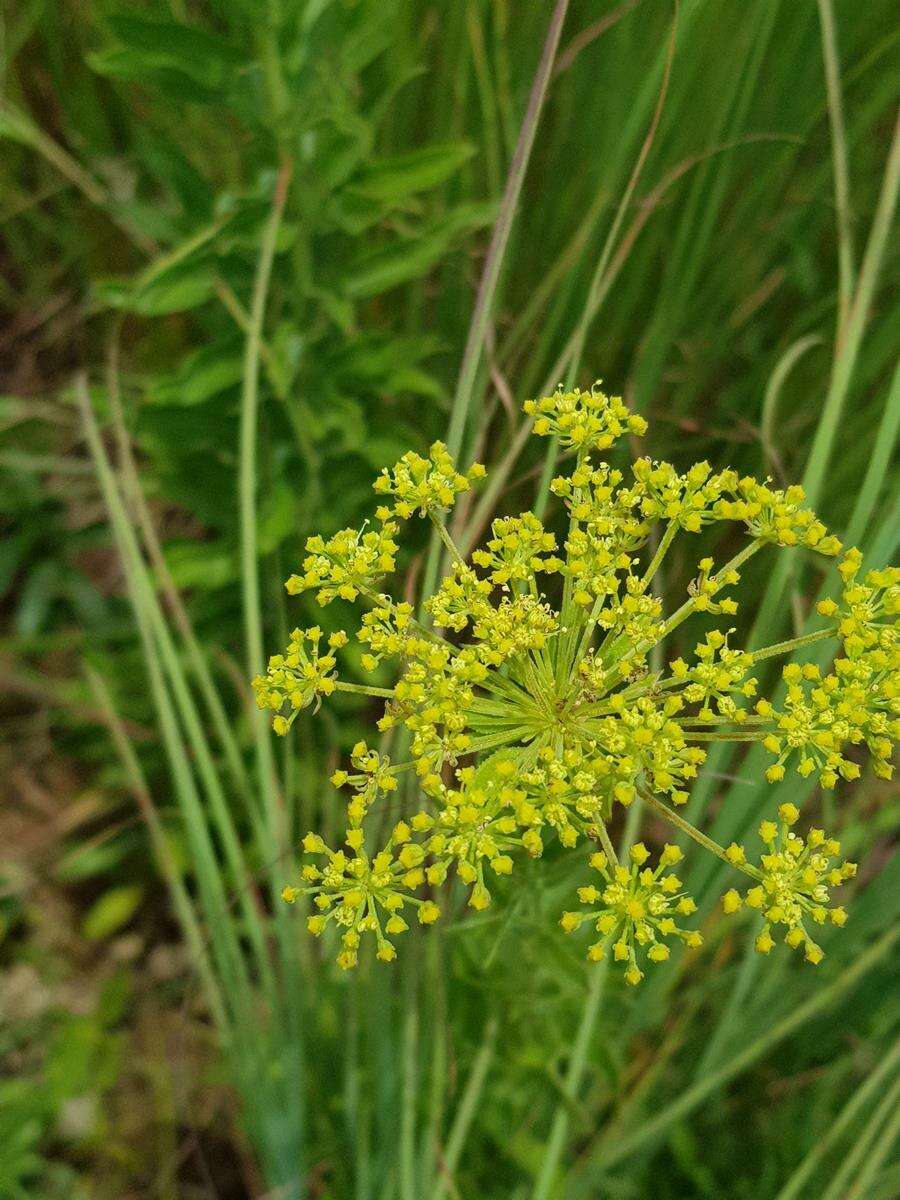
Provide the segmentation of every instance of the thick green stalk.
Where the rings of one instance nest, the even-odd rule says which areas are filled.
[[[531,1200],[549,1200],[556,1182],[560,1164],[567,1141],[572,1107],[580,1089],[587,1064],[587,1056],[592,1035],[600,1012],[609,966],[609,959],[604,957],[601,962],[589,968],[590,978],[570,1061],[563,1085],[563,1097],[557,1106],[538,1176]],[[619,858],[625,858],[637,834],[642,807],[641,802],[637,800],[629,810],[619,849]],[[617,861],[614,850],[610,860]]]

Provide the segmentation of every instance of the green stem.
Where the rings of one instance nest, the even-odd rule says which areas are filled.
[[[822,48],[832,140],[835,204],[838,240],[839,302],[837,342],[842,340],[849,315],[854,285],[854,260],[847,152],[847,142],[844,121],[839,62],[834,17],[831,0],[818,0],[822,40]]]
[[[608,831],[604,822],[600,821],[598,824],[598,833],[601,844],[610,862],[613,866],[617,866],[619,861],[616,851],[609,837]]]
[[[465,562],[454,542],[443,520],[437,511],[430,508],[428,512],[429,517],[437,533],[451,557],[459,566],[465,566]]]
[[[542,1162],[541,1169],[532,1194],[532,1200],[548,1200],[553,1193],[559,1163],[564,1149],[569,1127],[569,1106],[575,1101],[585,1068],[589,1046],[599,1011],[608,969],[608,960],[605,956],[590,972],[589,983],[580,1022],[562,1089],[565,1103],[560,1103],[556,1111]]]
[[[747,742],[760,741],[768,735],[769,730],[738,732],[715,732],[711,731],[705,732],[690,730],[684,730],[686,736],[692,741],[721,742]]]
[[[643,592],[652,581],[675,537],[680,527],[675,519],[669,521],[655,553],[641,581],[641,591]]]
[[[757,874],[746,864],[734,864],[728,857],[724,848],[699,830],[695,826],[645,788],[639,788],[640,795],[645,802],[658,813],[707,850],[711,852],[728,865],[736,868],[757,879]]]
[[[721,568],[715,575],[711,577],[714,582],[719,582],[729,572],[737,569],[745,562],[762,548],[762,542],[755,540],[749,543]],[[667,636],[690,615],[696,609],[696,597],[691,597],[666,621],[661,640]]]
[[[395,692],[391,689],[387,689],[371,686],[354,684],[341,681],[335,681],[335,690],[350,693],[382,698],[392,699]]]
[[[795,650],[818,642],[826,639],[836,637],[837,629],[829,627],[803,636],[783,641],[753,652],[751,656],[754,662],[785,654],[789,654]]]
[[[488,1070],[494,1055],[498,1026],[497,1018],[492,1018],[487,1025],[482,1042],[474,1061],[453,1122],[450,1129],[441,1165],[441,1175],[432,1191],[432,1200],[442,1200],[448,1187],[452,1185],[453,1177],[486,1082]]]
[[[460,453],[499,279],[552,70],[570,0],[556,0],[542,51],[534,77],[528,103],[509,170],[503,197],[489,246],[472,316],[453,402],[447,437],[448,450],[455,459]],[[436,536],[430,546],[423,583],[423,595],[430,595],[439,572],[439,548]]]

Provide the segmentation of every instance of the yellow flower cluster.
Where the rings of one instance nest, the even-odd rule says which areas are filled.
[[[359,641],[370,648],[361,658],[362,665],[366,671],[374,671],[385,656],[400,656],[405,654],[411,637],[415,637],[415,625],[412,606],[407,602],[394,603],[388,595],[378,595],[373,601],[374,607],[363,614],[361,628],[357,636]]]
[[[558,619],[548,606],[528,595],[511,599],[504,596],[496,607],[488,606],[486,611],[474,622],[473,635],[480,644],[476,652],[482,661],[492,666],[498,666],[511,657],[527,651],[543,649],[558,627]]]
[[[624,978],[629,985],[637,985],[645,974],[638,965],[639,950],[652,963],[662,963],[670,957],[670,950],[664,939],[676,937],[693,949],[703,944],[700,932],[685,930],[678,925],[677,918],[690,915],[696,911],[695,901],[683,892],[681,879],[666,870],[680,861],[682,853],[676,845],[664,845],[655,870],[645,865],[651,856],[644,843],[636,843],[630,850],[630,866],[611,863],[606,852],[597,852],[591,856],[590,865],[602,875],[605,885],[601,888],[590,885],[577,889],[581,903],[592,906],[589,912],[578,911],[563,913],[560,924],[565,931],[570,932],[591,921],[601,938],[589,947],[588,956],[593,962],[603,960],[611,944],[614,960],[625,965]]]
[[[739,481],[736,473],[729,470],[713,476],[709,463],[705,462],[697,463],[681,476],[669,462],[654,463],[644,457],[636,461],[633,468],[635,479],[644,487],[640,505],[641,511],[646,518],[676,522],[679,527],[690,532],[699,532],[703,525],[716,519],[715,506],[724,493],[733,491]]]
[[[376,938],[378,959],[388,962],[396,957],[395,947],[386,935],[398,935],[409,928],[402,914],[407,904],[415,909],[420,923],[429,924],[438,918],[439,910],[433,902],[419,900],[411,895],[411,889],[422,884],[422,873],[404,843],[409,837],[408,826],[397,826],[386,849],[369,858],[362,846],[362,830],[348,831],[347,843],[353,854],[331,851],[320,837],[311,833],[304,840],[304,848],[308,854],[327,858],[323,867],[306,864],[302,872],[306,888],[285,887],[282,895],[291,904],[303,893],[311,896],[316,912],[307,919],[308,931],[320,937],[332,920],[342,931],[338,963],[344,970],[357,965],[361,934],[372,931]]]
[[[528,798],[527,804],[519,807],[517,815],[520,824],[532,831],[531,845],[537,847],[541,827],[545,825],[554,831],[561,844],[568,848],[576,845],[581,833],[596,839],[601,825],[610,815],[614,798],[610,787],[616,782],[611,778],[608,759],[575,743],[556,755],[548,746],[541,750],[536,768],[522,774],[521,779]],[[542,838],[538,848],[544,848]]]
[[[729,890],[722,899],[725,913],[736,913],[744,903],[763,914],[764,924],[755,944],[758,952],[768,954],[774,946],[771,927],[778,924],[785,927],[784,941],[793,948],[804,946],[806,960],[817,965],[825,955],[810,935],[805,923],[844,925],[847,919],[845,908],[838,906],[829,908],[830,890],[856,875],[856,864],[831,862],[841,853],[837,840],[827,838],[822,829],[812,828],[804,840],[790,829],[800,817],[799,810],[791,803],[780,805],[781,826],[767,820],[762,822],[758,832],[768,851],[761,856],[759,868],[747,867],[744,851],[734,844],[727,853],[735,865],[743,867],[756,881],[743,896],[735,889]]]
[[[635,797],[637,781],[645,781],[653,791],[665,794],[676,804],[685,804],[689,793],[682,787],[697,777],[698,767],[705,761],[706,753],[701,747],[688,744],[688,734],[675,718],[685,705],[680,694],[669,694],[656,700],[648,696],[638,696],[630,704],[621,692],[613,694],[609,702],[614,714],[597,718],[598,741],[615,761],[615,798],[627,805]]]
[[[458,472],[445,445],[439,441],[432,444],[427,460],[413,452],[406,453],[391,470],[384,469],[373,485],[377,493],[394,497],[392,506],[382,506],[375,512],[378,518],[385,522],[392,513],[406,520],[418,511],[421,516],[432,510],[446,509],[453,504],[457,495],[469,489],[470,481],[483,477],[485,469],[479,464],[473,465],[465,475]]]
[[[606,450],[627,432],[642,436],[647,430],[646,421],[641,417],[630,413],[620,397],[609,397],[595,387],[588,392],[559,390],[552,396],[526,402],[523,407],[526,413],[535,417],[532,431],[539,436],[555,435],[564,447],[582,450]]]
[[[500,764],[493,777],[479,784],[474,768],[464,768],[458,774],[460,788],[446,791],[442,806],[435,816],[421,811],[411,819],[411,826],[417,832],[426,836],[421,846],[423,860],[427,856],[430,862],[425,873],[427,881],[432,886],[442,885],[452,864],[462,882],[471,887],[468,905],[477,910],[485,909],[491,902],[490,892],[485,882],[485,871],[488,867],[495,875],[509,875],[514,867],[509,851],[521,848],[523,841],[515,811],[525,799],[524,792],[513,787],[510,781],[515,769],[514,764]]]
[[[398,546],[394,540],[398,525],[386,521],[379,528],[358,531],[350,528],[342,530],[326,541],[316,534],[306,541],[307,556],[303,564],[303,573],[290,576],[285,585],[289,594],[295,595],[318,587],[316,599],[320,605],[325,605],[338,597],[348,601],[355,601],[361,592],[366,593],[378,578],[394,570]]]
[[[728,633],[713,629],[695,649],[697,664],[691,667],[680,658],[673,660],[670,667],[673,678],[686,682],[682,694],[688,703],[701,705],[697,716],[710,719],[715,713],[741,723],[746,720],[746,710],[738,705],[734,698],[735,692],[745,698],[752,698],[757,692],[757,679],[747,677],[753,663],[753,656],[747,652],[733,649],[727,645]]]
[[[771,488],[750,477],[742,477],[733,488],[734,496],[731,500],[720,500],[715,506],[715,515],[725,519],[744,522],[751,535],[758,540],[784,546],[802,545],[829,556],[839,553],[841,546],[838,538],[827,534],[825,527],[811,511],[802,507],[805,497],[802,486],[794,485],[783,491]]]
[[[698,562],[699,573],[697,579],[690,584],[689,591],[695,611],[715,615],[734,615],[738,609],[737,601],[729,597],[716,598],[723,587],[736,585],[740,580],[739,572],[733,568],[713,573],[713,559],[706,557]]]
[[[296,629],[291,633],[289,647],[285,654],[270,657],[266,674],[255,678],[252,683],[258,708],[271,710],[279,714],[272,720],[275,732],[282,735],[286,733],[299,711],[314,702],[318,708],[321,696],[331,695],[336,685],[336,659],[333,652],[347,644],[347,635],[342,630],[331,634],[327,639],[329,653],[320,655],[319,648],[323,634],[320,628],[312,627],[305,630]],[[286,705],[290,711],[287,717],[282,712]]]
[[[490,536],[484,549],[474,550],[471,561],[487,570],[490,582],[501,586],[513,582],[524,582],[534,577],[536,572],[552,572],[560,570],[564,564],[556,557],[546,557],[556,551],[556,540],[553,534],[545,531],[541,522],[534,514],[527,512],[517,517],[500,518],[493,522]]]
[[[347,791],[346,847],[333,852],[313,833],[305,849],[326,862],[307,865],[289,898],[308,895],[313,933],[339,928],[341,966],[355,964],[363,933],[372,932],[379,958],[393,958],[392,936],[407,929],[404,907],[427,925],[439,915],[432,894],[453,875],[467,887],[470,907],[485,909],[497,882],[554,840],[567,849],[585,839],[604,848],[592,861],[605,882],[580,894],[595,910],[562,919],[570,930],[591,919],[601,937],[589,954],[601,958],[609,945],[631,984],[643,977],[638,957],[663,961],[667,936],[697,946],[700,938],[675,924],[694,907],[671,873],[679,851],[667,846],[652,870],[644,846],[635,846],[628,867],[615,862],[607,825],[639,796],[656,812],[753,881],[745,897],[729,891],[725,908],[761,907],[768,923],[757,945],[766,949],[772,925],[787,925],[787,940],[819,955],[802,922],[820,920],[830,887],[850,872],[827,864],[835,845],[814,829],[804,841],[788,830],[796,810],[782,807],[782,833],[764,823],[768,852],[755,867],[737,845],[724,850],[671,807],[684,805],[711,741],[759,742],[775,756],[768,779],[781,779],[789,762],[829,787],[860,774],[859,753],[866,746],[878,773],[889,776],[892,746],[900,730],[899,573],[891,570],[862,573],[860,555],[850,549],[839,563],[844,592],[818,606],[828,628],[751,653],[730,644],[734,629],[707,629],[684,657],[669,652],[669,640],[689,617],[731,617],[743,562],[773,543],[835,555],[840,545],[806,507],[798,487],[781,491],[702,463],[681,474],[672,465],[639,459],[629,479],[597,458],[618,439],[643,432],[645,422],[596,389],[556,393],[526,405],[538,435],[553,435],[573,453],[571,469],[550,486],[565,508],[567,531],[560,553],[555,535],[531,511],[496,519],[484,544],[463,556],[444,522],[444,511],[482,471],[459,472],[441,442],[424,458],[410,453],[374,484],[392,503],[376,510],[376,525],[309,540],[302,573],[287,582],[291,593],[314,588],[322,605],[337,597],[364,602],[357,634],[362,672],[379,672],[378,685],[337,680],[335,654],[347,635],[334,633],[320,656],[320,630],[295,631],[289,647],[254,684],[258,704],[273,711],[275,732],[286,733],[298,711],[338,688],[384,704],[376,725],[386,741],[377,750],[360,741],[332,782]],[[431,594],[422,598],[422,619],[382,581],[398,559],[395,518],[417,514],[428,516],[448,553],[446,567]],[[713,521],[736,523],[742,542],[728,562],[702,557],[682,604],[665,612],[652,584],[667,552]],[[792,663],[784,669],[784,700],[755,698],[754,664],[821,640],[832,639],[841,649],[830,670]],[[396,825],[386,846],[372,856],[368,841],[382,821],[384,798],[410,816]],[[387,661],[398,666],[393,686],[380,686]]]
[[[479,577],[473,569],[464,564],[456,564],[451,573],[445,577],[435,594],[426,603],[426,607],[438,627],[460,632],[472,621],[481,618],[490,607],[489,598],[493,589],[490,580]]]
[[[338,788],[347,785],[357,794],[347,805],[348,821],[352,829],[360,826],[373,802],[380,796],[395,791],[398,785],[397,775],[391,768],[390,758],[368,747],[364,741],[358,741],[351,751],[351,764],[356,770],[355,775],[339,768],[331,775],[331,783]]]

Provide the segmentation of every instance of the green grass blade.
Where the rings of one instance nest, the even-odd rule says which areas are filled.
[[[815,1144],[779,1192],[775,1200],[797,1200],[816,1168],[836,1142],[850,1126],[868,1102],[900,1063],[900,1039],[897,1039],[889,1052],[856,1090],[844,1106],[827,1131]]]
[[[672,1124],[697,1108],[705,1098],[745,1070],[771,1049],[810,1020],[827,1009],[852,988],[888,954],[900,936],[900,928],[894,928],[885,933],[835,979],[815,992],[811,997],[720,1067],[682,1092],[680,1096],[639,1127],[610,1146],[598,1148],[598,1157],[607,1170],[662,1135]]]
[[[473,1062],[454,1120],[451,1126],[441,1164],[439,1179],[432,1193],[432,1200],[442,1200],[454,1178],[461,1154],[479,1103],[494,1053],[498,1027],[498,1019],[492,1018],[488,1023],[481,1044]]]
[[[849,318],[854,286],[854,259],[846,132],[845,127],[838,51],[832,0],[818,0],[829,114],[832,138],[832,151],[838,247],[839,293],[838,340],[840,340]]]
[[[274,255],[291,176],[290,166],[286,164],[279,173],[272,208],[263,232],[257,264],[245,350],[241,401],[238,482],[240,525],[241,572],[247,664],[251,677],[264,670],[264,656],[257,545],[257,456],[260,346]],[[257,753],[258,783],[266,808],[269,825],[270,854],[279,854],[283,841],[283,817],[275,784],[275,768],[267,715],[254,707],[252,720]]]

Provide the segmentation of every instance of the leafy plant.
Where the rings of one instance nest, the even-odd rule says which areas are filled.
[[[519,403],[602,376],[621,380],[630,410],[654,419],[650,454],[686,471],[686,446],[720,470],[802,480],[813,508],[872,565],[890,561],[897,545],[891,457],[900,416],[896,305],[886,291],[899,170],[890,4],[876,0],[851,18],[829,4],[746,6],[732,15],[709,3],[528,6],[361,3],[147,5],[21,5],[5,17],[2,108],[4,387],[16,415],[0,429],[8,550],[3,647],[10,682],[85,771],[116,791],[125,779],[201,984],[222,1065],[242,1102],[248,1194],[372,1197],[660,1195],[895,1195],[896,1011],[890,1002],[898,873],[884,853],[898,816],[891,793],[867,774],[837,806],[809,780],[762,782],[772,756],[756,745],[741,760],[714,746],[684,814],[726,847],[779,805],[794,804],[839,832],[848,855],[867,861],[848,925],[815,973],[770,960],[765,975],[713,911],[729,867],[694,857],[685,864],[710,967],[700,982],[675,961],[627,994],[553,929],[575,881],[566,857],[547,851],[503,910],[450,912],[422,938],[415,924],[393,972],[364,957],[350,983],[298,933],[278,895],[301,829],[313,826],[332,842],[344,823],[326,778],[372,720],[368,697],[338,692],[276,748],[238,680],[263,671],[262,648],[288,641],[282,577],[301,561],[304,538],[363,522],[372,473],[443,436],[460,464],[483,457],[491,473],[447,531],[466,556],[495,517],[518,511],[537,477],[540,519],[558,465],[532,448]],[[835,592],[836,580],[791,553],[771,576],[748,562],[743,582],[747,650],[805,634],[813,602]],[[409,595],[434,592],[444,547],[438,536],[409,544]],[[114,846],[101,890],[132,886],[139,856]],[[666,560],[659,591],[674,595],[694,570],[676,547]],[[622,856],[636,836],[640,799],[609,832]],[[86,365],[91,388],[78,390],[91,445],[85,458],[70,373]],[[662,840],[646,813],[647,844]]]

